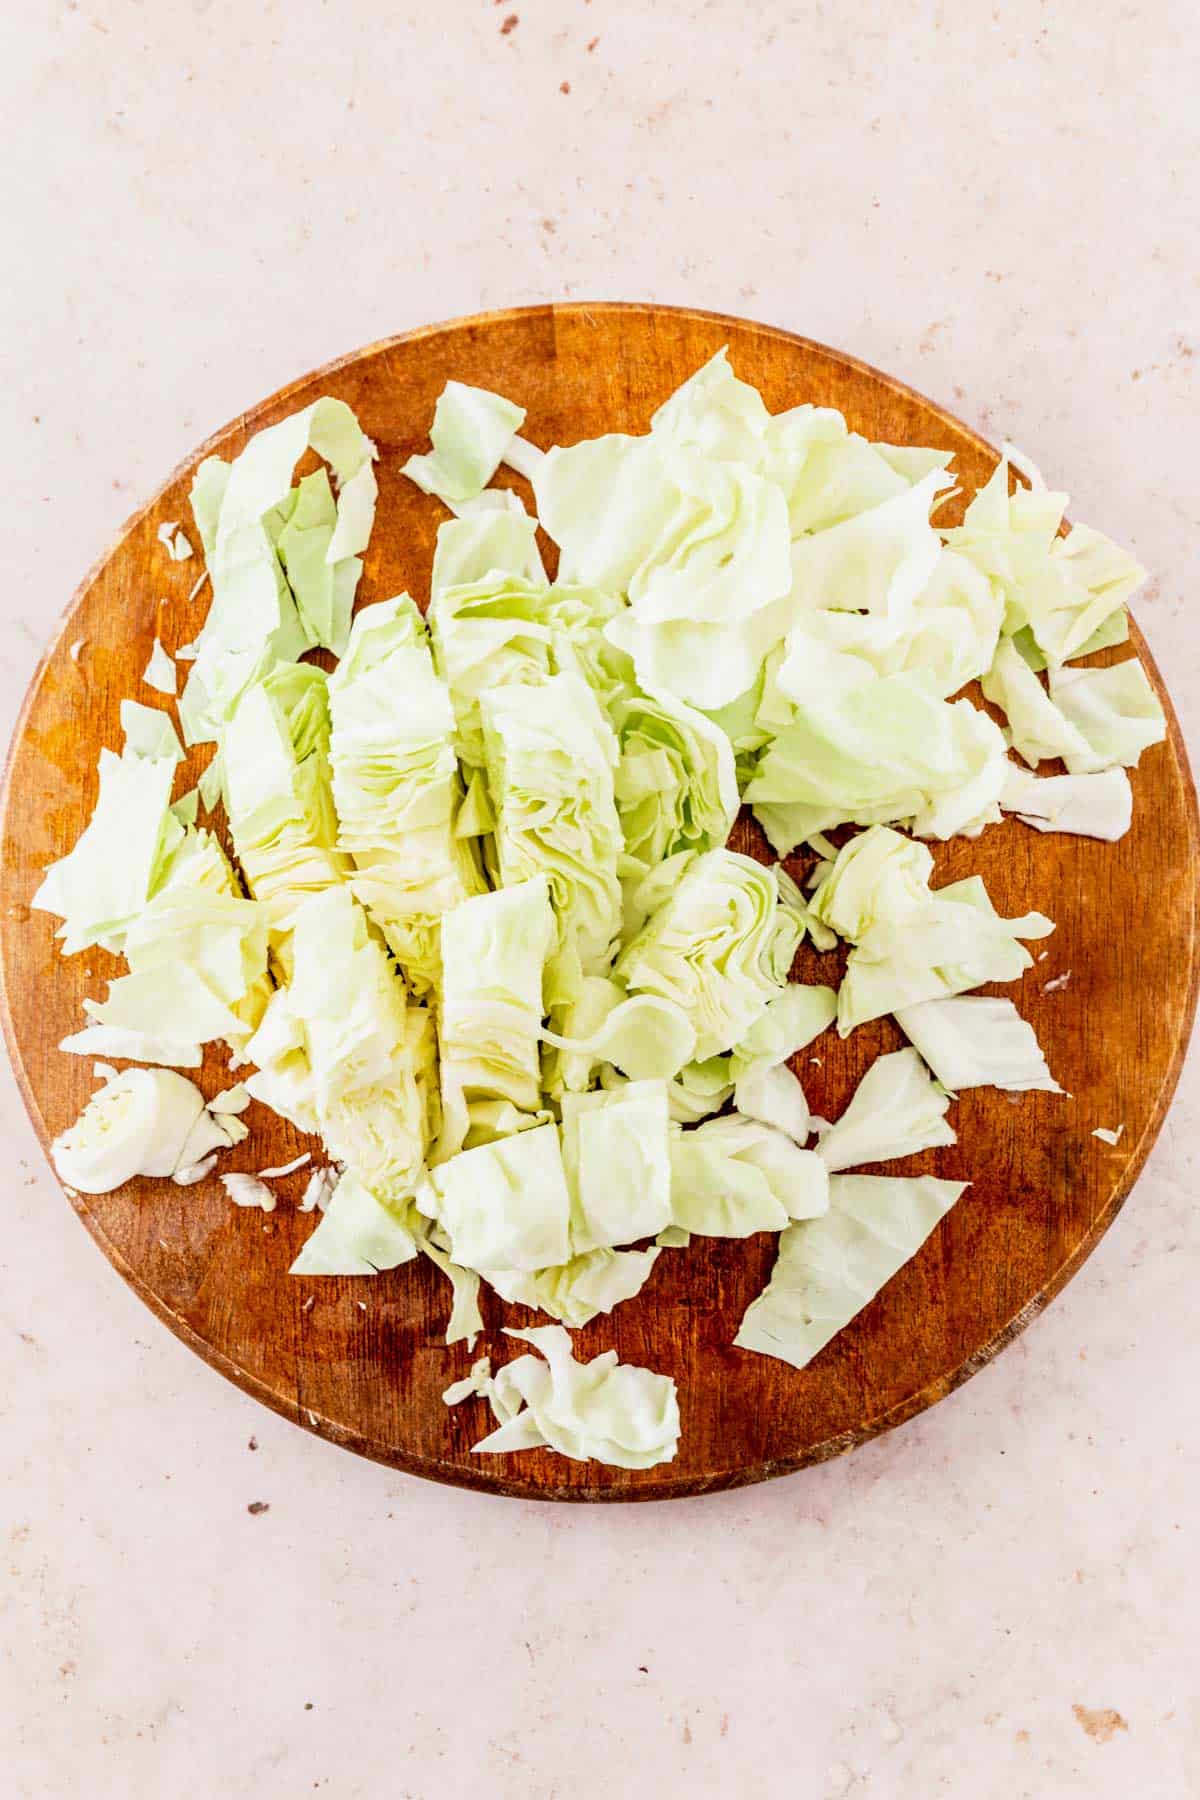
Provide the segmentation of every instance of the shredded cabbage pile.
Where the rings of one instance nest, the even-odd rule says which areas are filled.
[[[450,381],[437,403],[429,448],[402,471],[450,515],[439,526],[426,615],[407,593],[354,608],[376,508],[375,447],[345,403],[327,397],[197,470],[191,504],[213,591],[177,710],[185,744],[214,746],[198,787],[172,799],[183,751],[170,715],[177,665],[157,639],[143,680],[167,705],[123,704],[123,751],[102,751],[95,811],[74,849],[48,870],[34,904],[58,915],[66,955],[98,946],[128,961],[64,1049],[194,1069],[219,1042],[252,1072],[212,1104],[171,1067],[115,1070],[53,1152],[64,1182],[97,1193],[142,1173],[198,1182],[249,1131],[239,1114],[252,1099],[325,1145],[300,1205],[317,1223],[292,1267],[297,1276],[370,1276],[424,1256],[450,1281],[449,1343],[482,1331],[481,1291],[556,1322],[508,1333],[533,1347],[493,1373],[486,1357],[445,1398],[487,1400],[497,1422],[479,1452],[533,1448],[640,1469],[675,1456],[680,1417],[673,1379],[602,1356],[577,1362],[569,1335],[644,1290],[664,1249],[685,1250],[692,1238],[780,1233],[778,1263],[735,1343],[803,1368],[920,1247],[967,1182],[852,1172],[958,1143],[948,1112],[964,1086],[1062,1093],[1014,1002],[974,991],[1020,977],[1050,920],[998,916],[978,875],[938,881],[928,840],[977,837],[1013,813],[1031,829],[1118,838],[1131,824],[1130,768],[1166,731],[1161,706],[1137,659],[1079,663],[1127,639],[1126,605],[1143,572],[1115,543],[1083,525],[1061,534],[1065,500],[1032,472],[1013,488],[1007,456],[952,529],[935,523],[954,481],[945,451],[868,442],[831,409],[802,404],[775,416],[719,352],[656,411],[648,431],[541,449],[520,435],[525,409],[498,394]],[[841,1036],[891,1015],[910,1044],[872,1062],[832,1123],[812,1111],[822,1058],[798,1056],[835,1023]],[[306,1153],[277,1169],[222,1176],[235,1203],[269,1208]],[[730,847],[743,801],[779,857],[803,857],[794,873]],[[791,980],[803,941],[830,961],[828,982]],[[525,478],[536,512],[494,479],[504,463]],[[558,549],[550,580],[538,528]]]

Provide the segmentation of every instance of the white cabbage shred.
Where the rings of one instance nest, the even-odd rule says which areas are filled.
[[[96,946],[126,959],[63,1050],[166,1066],[113,1070],[52,1151],[62,1181],[91,1194],[146,1173],[198,1186],[250,1131],[250,1097],[313,1139],[281,1167],[220,1177],[236,1205],[275,1209],[270,1179],[311,1167],[299,1206],[316,1225],[291,1267],[298,1278],[373,1276],[425,1258],[450,1282],[446,1341],[472,1343],[501,1302],[556,1322],[511,1333],[532,1347],[494,1373],[486,1357],[445,1398],[486,1397],[498,1423],[478,1451],[535,1448],[642,1469],[674,1457],[680,1421],[673,1380],[604,1355],[577,1363],[569,1335],[645,1290],[661,1253],[706,1238],[781,1233],[772,1280],[746,1313],[736,1344],[803,1367],[894,1277],[960,1195],[964,1181],[847,1172],[936,1150],[970,1159],[947,1114],[962,1088],[1062,1093],[1014,1001],[973,991],[1020,978],[1049,918],[1000,918],[977,874],[946,882],[928,842],[994,836],[1006,812],[1033,829],[1115,841],[1131,828],[1133,767],[1166,733],[1162,706],[1136,655],[1119,657],[1141,568],[1099,531],[1061,528],[1066,500],[1011,451],[953,527],[934,523],[955,482],[945,451],[868,441],[832,409],[802,404],[775,415],[720,351],[657,409],[649,430],[541,449],[524,436],[520,404],[452,380],[405,475],[454,514],[438,527],[426,619],[408,593],[353,609],[376,508],[375,447],[345,403],[327,396],[197,469],[190,500],[212,599],[197,639],[170,657],[156,638],[144,676],[168,706],[121,705],[122,752],[102,751],[93,814],[72,850],[48,869],[33,904],[56,915],[65,956]],[[834,1023],[842,1037],[890,1013],[912,1046],[875,1058],[832,1124],[825,1055],[797,1059]],[[245,1075],[209,1102],[179,1073],[223,1052]],[[789,869],[744,855],[743,801]],[[177,714],[186,746],[212,746],[174,795],[184,753],[173,717],[178,661],[189,667]],[[531,485],[537,514],[493,479],[502,462]],[[158,533],[173,560],[193,552],[174,520]],[[538,530],[558,547],[557,575],[548,580]]]

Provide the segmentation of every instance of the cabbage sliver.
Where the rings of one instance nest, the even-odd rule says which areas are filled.
[[[536,1272],[490,1270],[485,1279],[506,1302],[535,1309],[576,1330],[640,1292],[652,1272],[659,1250],[653,1247],[643,1250],[596,1249],[573,1257],[568,1263]]]
[[[632,1082],[615,1091],[562,1096],[562,1137],[563,1159],[571,1200],[571,1246],[573,1254],[619,1246],[654,1235],[671,1221],[671,1165],[668,1145],[669,1119],[666,1083],[661,1081]]]
[[[695,1030],[694,1059],[702,1061],[731,1048],[749,1032],[784,985],[800,935],[793,919],[779,906],[772,873],[747,857],[725,850],[713,850],[694,860],[671,896],[663,903],[620,957],[615,972],[631,991],[657,995],[678,1007]]]
[[[370,1275],[401,1265],[417,1256],[419,1231],[410,1228],[411,1205],[387,1205],[349,1168],[339,1179],[321,1220],[290,1267],[292,1275]]]
[[[1011,1091],[1038,1089],[1059,1093],[1063,1091],[1051,1075],[1033,1029],[1018,1013],[1011,1000],[980,996],[958,996],[926,1001],[898,1011],[896,1021],[946,1089],[956,1092],[969,1086],[990,1085]]]
[[[503,1366],[493,1378],[481,1371],[466,1392],[485,1394],[500,1425],[472,1448],[478,1453],[499,1453],[546,1446],[575,1460],[593,1459],[624,1468],[646,1468],[675,1458],[680,1428],[675,1382],[670,1378],[637,1366],[618,1364],[616,1351],[609,1351],[582,1365],[573,1359],[569,1334],[560,1326],[554,1325],[523,1330],[507,1330],[506,1335],[529,1343],[538,1354],[526,1354]],[[459,1388],[456,1399],[467,1397]]]
[[[319,1131],[331,1156],[344,1164],[383,1201],[409,1198],[423,1168],[427,1139],[427,1093],[433,1077],[433,1045],[427,1012],[407,1004],[404,987],[349,889],[343,886],[310,897],[297,908],[292,943],[293,968],[289,984],[275,993],[245,1054],[259,1069],[244,1082],[250,1093],[305,1131]]]
[[[768,1285],[746,1311],[734,1342],[738,1347],[777,1357],[801,1369],[842,1330],[917,1251],[968,1184],[929,1177],[911,1178],[835,1175],[830,1178],[828,1211],[821,1217],[791,1225],[781,1234],[778,1258]]]
[[[415,991],[426,993],[438,978],[440,916],[484,885],[470,843],[455,831],[462,790],[453,743],[454,717],[447,690],[435,673],[424,625],[411,599],[407,595],[361,609],[355,620],[347,651],[328,684],[331,725],[329,753],[340,850],[354,859],[353,891],[383,931]]]
[[[945,1118],[950,1099],[945,1089],[931,1078],[915,1049],[905,1049],[880,1057],[868,1068],[844,1114],[821,1135],[817,1153],[831,1173],[855,1166],[898,1158],[929,1148],[956,1143],[956,1134]]]
[[[277,665],[320,643],[340,653],[374,516],[376,485],[372,463],[377,452],[345,403],[328,397],[257,434],[231,466],[211,457],[199,468],[192,489],[193,510],[206,554],[213,598],[179,710],[187,743],[219,738],[242,693]],[[328,478],[310,478],[293,490],[292,475],[300,456],[310,447],[331,466],[339,492],[330,520]]]
[[[448,381],[437,403],[430,433],[433,448],[429,454],[410,457],[402,471],[425,492],[433,495],[452,507],[475,498],[491,480],[514,434],[519,431],[526,417],[524,409],[496,394],[456,381]]]
[[[333,800],[329,762],[330,733],[327,679],[323,671],[312,665],[285,664],[245,692],[225,732],[222,758],[226,801],[234,845],[252,895],[263,903],[270,923],[274,948],[288,958],[287,940],[301,905],[310,896],[341,884],[350,872],[350,862],[337,848],[337,819]]]
[[[671,1139],[672,1223],[690,1232],[707,1236],[744,1237],[763,1230],[780,1230],[792,1219],[816,1217],[828,1206],[828,1172],[818,1155],[797,1146],[790,1137],[770,1125],[734,1115],[709,1120],[693,1129],[677,1131]]]
[[[504,1101],[519,1113],[534,1114],[540,1105],[539,1041],[543,1015],[543,983],[545,963],[555,938],[555,925],[545,876],[463,901],[443,917],[441,929],[442,988],[439,1025],[441,1090],[444,1119],[440,1156],[460,1150],[469,1132],[471,1108],[479,1102]]]

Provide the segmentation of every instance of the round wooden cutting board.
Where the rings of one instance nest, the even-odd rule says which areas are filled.
[[[1165,703],[1171,734],[1134,771],[1134,827],[1118,844],[1037,833],[1015,820],[936,848],[936,885],[978,871],[1001,912],[1046,911],[1058,926],[1021,982],[1002,989],[1032,1023],[1066,1095],[968,1090],[952,1109],[958,1144],[881,1170],[967,1178],[972,1184],[921,1252],[804,1372],[731,1346],[742,1312],[769,1275],[775,1239],[696,1240],[688,1251],[663,1252],[642,1295],[578,1333],[577,1355],[608,1349],[677,1378],[683,1429],[676,1462],[635,1474],[536,1451],[494,1458],[469,1453],[489,1424],[482,1400],[446,1410],[440,1393],[470,1365],[466,1346],[444,1347],[449,1288],[424,1260],[373,1279],[292,1279],[287,1269],[314,1222],[296,1210],[306,1173],[284,1179],[273,1215],[234,1207],[215,1180],[189,1188],[148,1180],[72,1203],[114,1266],[179,1337],[250,1394],[319,1435],[407,1471],[495,1493],[573,1500],[633,1500],[694,1494],[783,1473],[832,1456],[916,1414],[973,1374],[1030,1321],[1081,1264],[1117,1212],[1147,1156],[1173,1093],[1197,999],[1197,816],[1195,795],[1171,705],[1135,627],[1132,638]],[[236,456],[251,434],[327,392],[347,400],[379,448],[380,505],[358,598],[377,601],[406,588],[424,605],[440,507],[400,476],[404,459],[423,447],[437,394],[449,377],[499,390],[528,408],[526,435],[543,446],[612,431],[644,432],[657,405],[721,345],[774,411],[805,401],[836,407],[868,438],[949,447],[968,491],[987,479],[996,451],[941,408],[858,361],[780,330],[700,312],[638,305],[536,306],[459,321],[381,343],[309,376],[240,417],[176,472],[83,582],[33,682],[14,737],[4,794],[0,936],[9,1051],[43,1145],[73,1121],[95,1086],[89,1061],[58,1052],[58,1041],[83,1023],[81,1003],[124,965],[99,950],[61,958],[51,917],[28,907],[45,865],[72,845],[94,806],[98,749],[120,744],[120,699],[162,703],[140,680],[156,633],[172,652],[197,634],[208,603],[207,589],[188,601],[201,561],[170,562],[155,533],[164,520],[182,521],[195,543],[187,492],[202,455]],[[814,1112],[836,1118],[873,1056],[903,1042],[890,1020],[839,1039],[830,1032],[796,1060]],[[222,1166],[253,1171],[320,1147],[256,1106],[250,1138]],[[545,1321],[484,1291],[485,1349],[500,1361],[518,1350],[499,1328]],[[804,949],[795,972],[802,980],[837,980],[841,965]],[[199,1078],[210,1096],[230,1078],[215,1054]],[[743,822],[734,842],[761,854],[762,840]],[[1125,1125],[1115,1149],[1091,1132]],[[191,785],[201,764],[190,758],[176,791]]]

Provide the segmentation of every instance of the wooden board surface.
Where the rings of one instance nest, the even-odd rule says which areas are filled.
[[[234,1208],[215,1181],[185,1189],[152,1180],[72,1202],[106,1255],[160,1318],[216,1368],[280,1413],[338,1443],[408,1471],[496,1493],[579,1500],[647,1499],[697,1493],[783,1473],[841,1452],[931,1405],[983,1365],[1064,1285],[1113,1218],[1146,1158],[1174,1089],[1196,1003],[1197,799],[1170,703],[1136,630],[1133,641],[1159,687],[1172,729],[1134,773],[1134,829],[1117,845],[1036,833],[1015,821],[935,849],[937,884],[979,871],[1002,913],[1040,908],[1058,921],[1045,958],[1007,992],[1033,1024],[1068,1097],[971,1090],[952,1109],[958,1144],[886,1168],[970,1179],[972,1186],[914,1260],[805,1371],[731,1347],[737,1322],[773,1263],[774,1238],[696,1242],[686,1253],[663,1253],[643,1294],[577,1334],[580,1356],[608,1349],[677,1377],[684,1431],[674,1464],[633,1473],[536,1453],[473,1459],[468,1448],[487,1425],[483,1401],[445,1410],[439,1394],[469,1366],[466,1346],[443,1346],[448,1288],[424,1260],[371,1280],[289,1278],[287,1268],[313,1223],[295,1210],[304,1175],[286,1181],[273,1216]],[[450,376],[498,389],[528,407],[527,435],[542,446],[612,430],[644,431],[658,403],[721,344],[774,411],[804,401],[835,406],[867,437],[950,447],[970,488],[988,477],[996,451],[939,407],[855,360],[779,330],[693,311],[607,304],[533,307],[460,321],[382,343],[311,375],[242,416],[181,467],[83,582],[31,687],[10,752],[3,816],[0,940],[8,1047],[42,1144],[73,1121],[94,1086],[89,1062],[55,1049],[82,1022],[81,1003],[124,965],[98,950],[62,960],[51,917],[28,909],[44,865],[72,844],[94,805],[98,748],[118,744],[121,698],[166,705],[140,682],[156,630],[171,651],[196,635],[208,598],[187,599],[201,562],[170,563],[155,534],[163,520],[190,521],[187,488],[202,454],[236,455],[252,433],[328,391],[348,401],[379,448],[380,506],[358,598],[370,602],[406,588],[424,604],[440,507],[400,476],[405,457],[422,447],[436,397]],[[838,1040],[829,1033],[796,1061],[815,1112],[836,1117],[873,1056],[903,1042],[890,1020]],[[222,1166],[250,1170],[287,1161],[310,1142],[257,1106],[250,1137]],[[485,1348],[502,1360],[512,1350],[499,1325],[540,1320],[484,1291]],[[833,963],[803,950],[797,978],[824,981]],[[209,1095],[228,1080],[216,1055],[199,1078]],[[1126,1127],[1116,1149],[1091,1136],[1094,1125]],[[762,841],[743,823],[734,844],[761,854]],[[1069,983],[1047,994],[1044,984],[1070,969]]]

